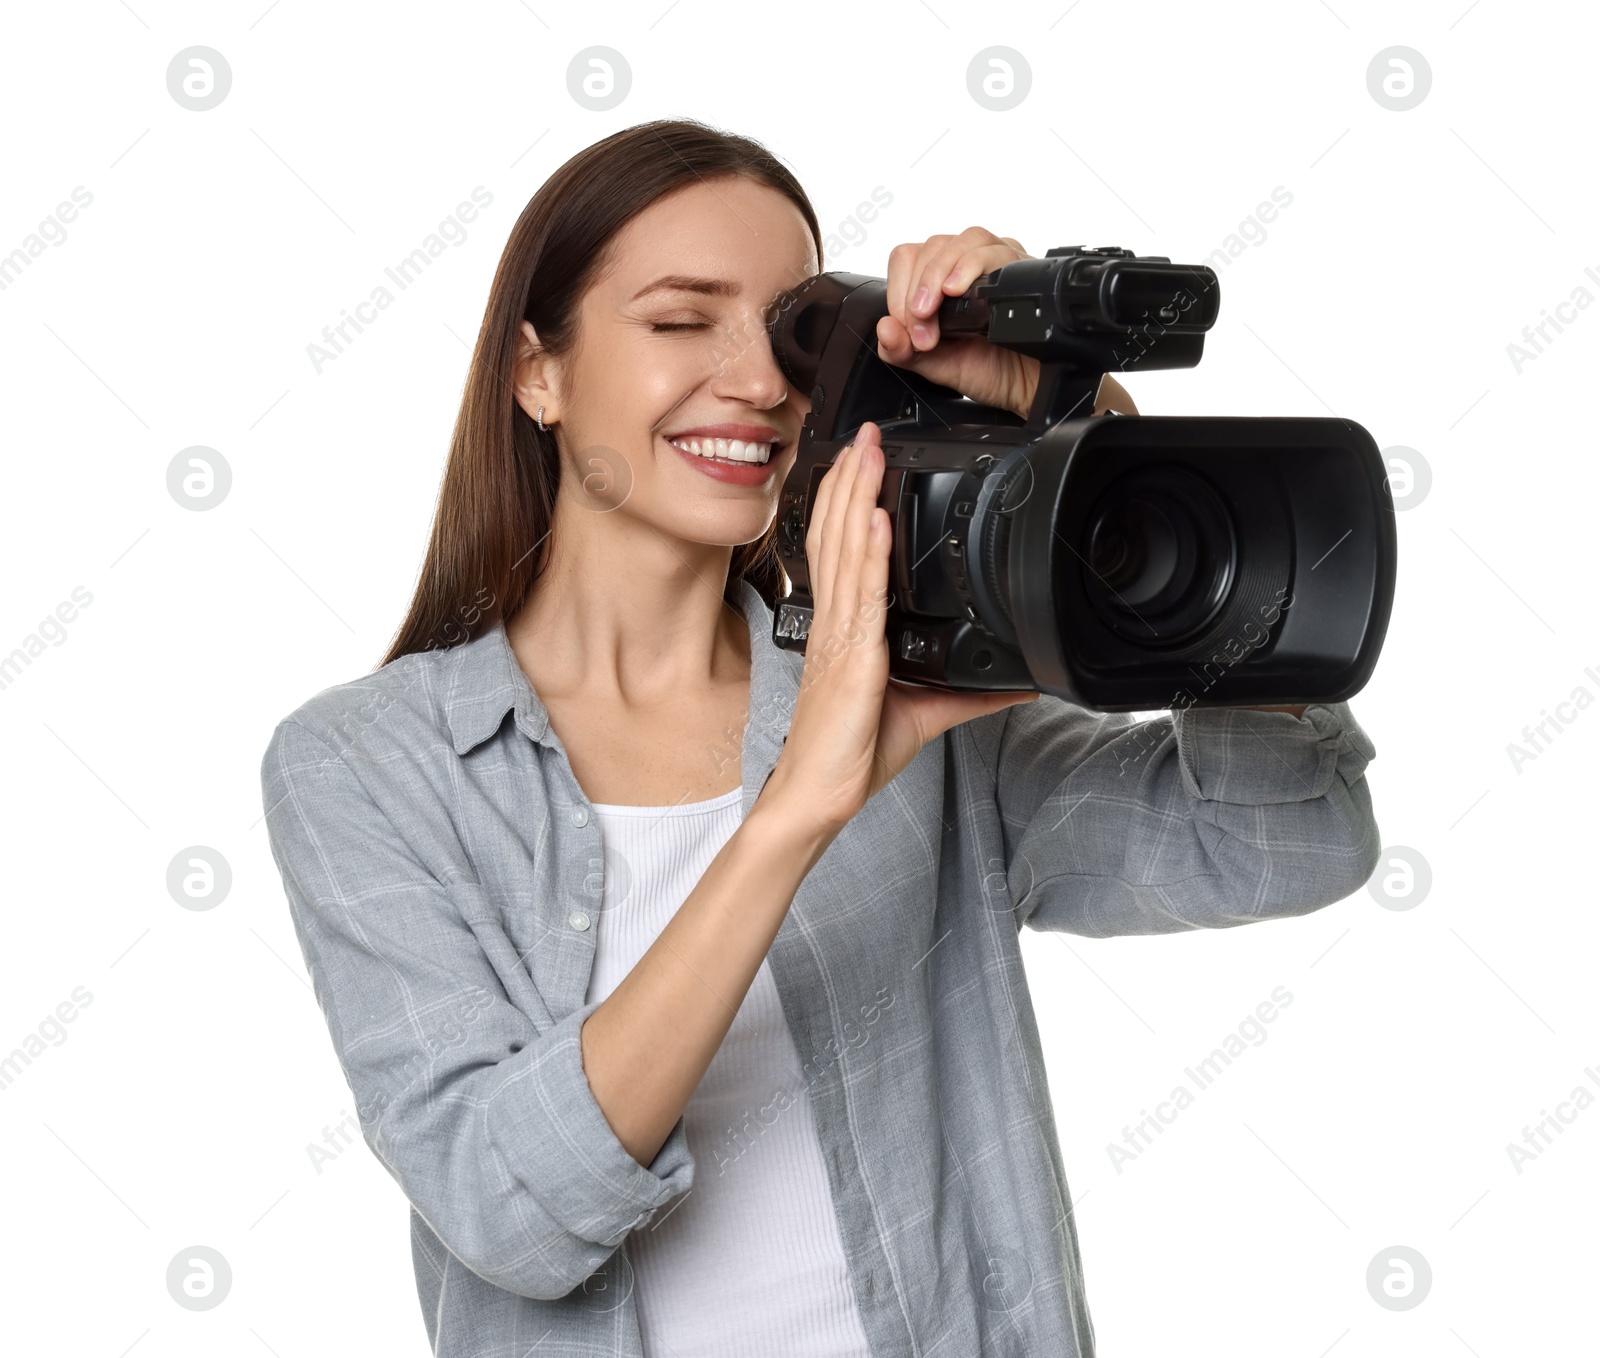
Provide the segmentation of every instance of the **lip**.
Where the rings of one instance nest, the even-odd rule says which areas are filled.
[[[768,426],[733,423],[721,423],[712,425],[695,427],[671,432],[664,435],[668,439],[689,437],[735,439],[747,442],[774,442],[777,446],[773,449],[774,455],[783,449],[784,441],[778,431]]]
[[[677,456],[693,466],[697,472],[726,484],[753,487],[764,485],[775,472],[777,448],[773,452],[766,463],[736,463],[705,458],[686,451],[672,443],[670,438],[663,436],[663,441]],[[701,434],[702,437],[731,437],[726,435]],[[687,437],[687,433],[672,437]]]

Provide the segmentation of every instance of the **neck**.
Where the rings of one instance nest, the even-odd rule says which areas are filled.
[[[749,631],[742,610],[723,601],[733,549],[668,537],[646,523],[615,510],[603,513],[572,509],[564,498],[558,500],[548,563],[525,603],[507,624],[507,638],[541,695],[553,698],[579,693],[591,698],[646,705],[749,675]]]

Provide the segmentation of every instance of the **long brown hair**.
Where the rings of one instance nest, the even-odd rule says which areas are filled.
[[[692,120],[657,120],[621,130],[574,155],[548,179],[523,208],[500,258],[465,382],[426,554],[407,615],[381,665],[412,652],[462,644],[517,613],[548,561],[548,538],[561,473],[554,431],[541,431],[513,396],[514,367],[524,318],[532,324],[544,349],[555,357],[570,353],[578,340],[578,308],[613,238],[637,214],[668,193],[697,182],[740,174],[785,194],[801,210],[822,260],[822,235],[813,206],[792,173],[760,143]],[[776,517],[761,537],[733,549],[727,585],[746,578],[773,608],[785,589],[775,542]]]

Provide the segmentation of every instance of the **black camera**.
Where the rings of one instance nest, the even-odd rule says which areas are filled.
[[[805,537],[819,481],[865,420],[880,425],[886,464],[880,499],[893,528],[886,630],[893,679],[966,691],[1037,690],[1101,710],[1334,702],[1358,692],[1374,668],[1390,615],[1396,568],[1396,534],[1385,463],[1366,429],[1340,418],[1164,417],[1091,413],[1103,375],[1196,366],[1221,301],[1215,272],[1118,248],[1062,247],[999,267],[938,309],[940,335],[976,335],[1041,361],[1039,381],[1028,417],[977,402],[877,357],[875,323],[887,311],[885,279],[836,272],[816,275],[780,297],[769,326],[775,357],[791,384],[812,394],[793,466],[781,491],[777,545],[793,587],[774,612],[774,642],[785,649],[804,649],[813,615]]]

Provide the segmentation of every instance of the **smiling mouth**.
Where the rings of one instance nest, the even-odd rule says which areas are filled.
[[[777,444],[770,442],[748,442],[736,439],[681,437],[666,439],[669,443],[683,451],[711,460],[742,464],[764,464],[768,462]]]

